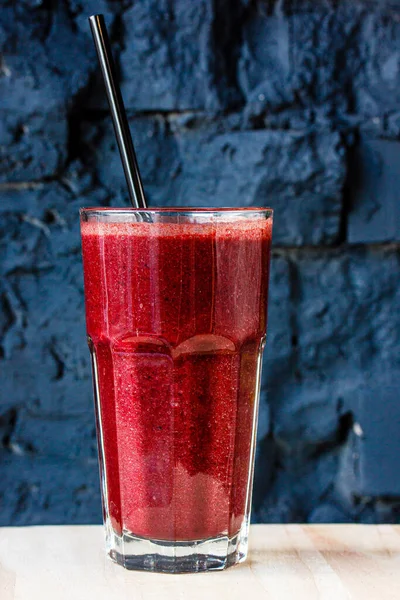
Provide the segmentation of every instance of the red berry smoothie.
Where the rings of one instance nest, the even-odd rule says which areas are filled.
[[[93,357],[101,426],[102,458],[105,482],[105,509],[116,533],[126,532],[153,540],[182,541],[197,540],[238,533],[249,508],[260,358],[265,337],[268,277],[272,219],[258,218],[238,219],[232,222],[218,220],[213,223],[154,223],[81,221],[87,329]]]

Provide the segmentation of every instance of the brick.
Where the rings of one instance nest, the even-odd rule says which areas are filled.
[[[400,258],[396,250],[355,250],[350,253],[327,258],[317,257],[313,260],[304,259],[298,262],[298,284],[297,325],[299,366],[305,379],[308,375],[320,386],[321,381],[327,382],[331,379],[335,384],[337,393],[346,392],[346,397],[351,398],[354,388],[361,384],[366,372],[373,372],[375,366],[386,362],[394,367],[398,361],[398,355],[395,350],[400,340],[400,333],[397,328],[400,323],[398,314],[392,310],[400,303],[398,280],[400,268]]]
[[[277,448],[275,459],[275,470],[268,486],[262,502],[255,512],[255,519],[260,522],[275,523],[305,522],[314,507],[324,503],[325,498],[334,480],[337,467],[337,462],[335,456],[331,454],[327,454],[316,459],[310,457],[307,462],[296,461],[295,456],[292,462],[288,461]]]
[[[400,205],[398,200],[397,181],[400,168],[400,142],[362,138],[356,150],[354,160],[353,190],[350,212],[348,216],[348,239],[350,243],[372,243],[396,241],[400,241]]]
[[[276,245],[328,244],[333,242],[339,233],[341,204],[341,193],[345,174],[344,151],[337,134],[305,134],[293,132],[263,131],[243,131],[217,135],[212,139],[181,136],[180,145],[180,155],[184,161],[181,170],[172,183],[172,196],[179,204],[206,205],[211,202],[217,206],[271,206],[275,211],[274,241]]]
[[[359,37],[360,68],[356,74],[354,81],[354,111],[370,116],[384,115],[386,112],[399,110],[400,100],[400,68],[399,59],[400,25],[400,5],[389,7],[383,6],[382,10],[369,11],[364,14],[360,28]]]
[[[145,2],[135,3],[123,16],[125,30],[124,45],[120,58],[122,79],[122,90],[127,107],[137,110],[156,110],[217,109],[229,106],[238,99],[238,92],[225,73],[219,71],[223,63],[223,56],[216,62],[213,50],[218,54],[218,43],[220,35],[216,36],[215,31],[219,18],[224,19],[225,29],[221,29],[221,37],[229,28],[230,14],[235,11],[232,5],[226,6],[223,15],[219,17],[217,8],[220,3],[213,3],[209,0],[192,3],[181,0],[146,0]]]
[[[400,424],[400,415],[398,385],[400,368],[387,365],[382,361],[382,368],[365,374],[365,379],[355,391],[352,401],[352,410],[354,414],[354,423],[351,442],[354,451],[347,457],[347,462],[343,464],[339,477],[341,494],[347,497],[354,496],[367,499],[374,497],[393,498],[400,495],[400,483],[398,477],[398,459],[400,448],[398,432]]]
[[[303,2],[286,3],[278,2],[269,10],[257,3],[250,6],[243,30],[243,41],[239,63],[239,81],[248,103],[248,111],[254,115],[285,110],[297,105],[302,110],[322,110],[329,114],[350,111],[352,78],[361,61],[358,43],[358,31],[362,17],[361,8],[353,3],[341,3],[334,7],[329,3],[308,4]]]
[[[273,13],[260,12],[257,6],[253,8],[243,28],[243,40],[238,67],[238,78],[243,92],[248,102],[254,103],[254,109],[267,106],[271,109],[277,109],[294,102],[294,91],[291,79],[291,44],[290,21],[283,12],[279,5]]]
[[[174,177],[179,165],[178,158],[178,148],[173,136],[169,134],[166,120],[160,117],[144,118],[131,118],[129,122],[137,153],[138,161],[148,201],[151,206],[170,204],[174,196],[169,197],[170,183]],[[85,146],[85,158],[90,168],[94,169],[101,185],[108,190],[109,194],[116,198],[115,203],[128,205],[129,201],[124,174],[111,123],[108,117],[100,123],[84,123],[82,134]]]
[[[367,117],[379,117],[390,111],[398,111],[400,103],[399,87],[400,77],[398,50],[400,31],[400,6],[396,3],[341,2],[307,3],[301,2],[279,3],[268,10],[260,3],[250,4],[243,28],[243,40],[238,67],[240,85],[248,103],[247,110],[249,115],[258,118],[263,115],[268,119],[268,112],[284,111],[296,105],[304,112],[311,110],[308,117],[321,111],[330,116],[355,113]]]
[[[18,270],[26,272],[33,272],[46,270],[58,264],[58,258],[64,258],[70,255],[76,256],[80,253],[79,208],[86,204],[88,206],[105,205],[107,193],[100,188],[93,190],[90,183],[78,173],[81,166],[71,165],[69,170],[65,172],[62,185],[56,182],[38,185],[31,188],[9,189],[1,193],[0,250],[3,257],[0,266],[0,273],[6,275]]]
[[[398,348],[400,341],[400,321],[396,307],[400,305],[398,282],[400,271],[400,256],[396,250],[353,250],[349,253],[332,252],[329,256],[321,256],[311,251],[304,251],[289,261],[289,290],[285,292],[286,306],[279,285],[271,285],[270,331],[274,331],[274,321],[282,320],[282,328],[288,330],[292,345],[282,358],[279,372],[279,357],[275,366],[273,360],[274,345],[267,349],[268,356],[265,385],[270,413],[270,432],[276,449],[273,472],[267,479],[277,482],[267,488],[259,515],[259,519],[322,519],[312,511],[326,502],[332,503],[349,518],[364,521],[378,518],[374,511],[367,511],[364,502],[355,503],[354,498],[392,496],[399,494],[396,464],[399,418],[395,385],[400,367]],[[324,480],[330,492],[323,501]],[[313,498],[310,503],[302,496],[308,494]],[[313,463],[315,472],[306,477]],[[259,461],[263,460],[262,444]],[[283,510],[282,502],[291,509]]]
[[[380,374],[371,378],[359,400],[357,422],[361,426],[355,430],[361,436],[359,464],[359,492],[361,496],[387,496],[392,497],[400,495],[400,482],[398,476],[398,460],[400,449],[400,439],[398,434],[400,425],[400,414],[398,380],[400,374],[400,370]]]
[[[29,7],[25,7],[18,3],[3,7],[0,14],[0,50],[2,54],[2,71],[3,75],[0,79],[0,109],[13,112],[23,120],[29,115],[60,109],[65,107],[77,93],[84,89],[88,82],[89,75],[96,66],[94,48],[89,34],[76,35],[76,23],[68,14],[66,2],[58,4],[54,11],[45,3]],[[21,54],[21,43],[25,49]]]
[[[101,523],[101,503],[100,498],[99,475],[97,461],[86,459],[76,460],[64,460],[33,456],[20,456],[10,455],[2,451],[1,461],[2,465],[2,479],[0,493],[0,499],[2,507],[0,514],[0,525],[23,525],[81,523]]]
[[[2,295],[5,314],[5,328],[1,341],[8,374],[0,393],[0,404],[5,407],[23,404],[30,410],[47,415],[69,416],[85,414],[92,407],[92,397],[90,379],[89,354],[86,344],[85,333],[82,273],[79,256],[74,260],[64,260],[57,270],[51,267],[34,273],[18,272],[9,276],[3,285]]]
[[[16,111],[7,110],[3,112],[4,117],[0,126],[2,131],[0,138],[0,182],[5,182],[39,180],[46,177],[54,176],[62,167],[67,155],[68,130],[65,111],[59,111],[42,114],[38,113],[20,116]]]
[[[95,426],[94,411],[87,410],[83,416],[66,418],[62,415],[48,414],[47,419],[39,407],[32,407],[28,410],[21,406],[16,412],[16,422],[8,441],[8,446],[16,454],[33,454],[47,457],[64,459],[85,458],[92,458],[95,462],[97,458],[97,446]]]
[[[278,245],[329,244],[334,243],[339,234],[342,208],[342,189],[345,178],[345,149],[337,133],[280,131],[224,131],[224,123],[198,123],[194,128],[176,123],[142,118],[131,120],[131,126],[136,142],[145,187],[151,206],[185,205],[190,206],[272,206],[275,210],[274,243]],[[111,126],[107,123],[100,132],[98,128],[89,128],[86,134],[88,153],[95,160],[99,179],[111,193],[118,193],[126,199],[126,186],[115,148]]]
[[[2,237],[4,254],[2,286],[2,304],[3,326],[0,338],[8,373],[0,393],[0,405],[6,409],[19,408],[22,404],[32,413],[37,414],[39,418],[62,417],[70,418],[92,413],[92,396],[89,357],[85,336],[83,281],[80,253],[79,217],[78,208],[84,204],[94,205],[103,203],[98,192],[88,192],[77,197],[58,184],[50,184],[40,189],[30,191],[31,207],[29,211],[22,202],[22,210],[18,211],[19,203],[16,198],[14,212],[8,214]],[[76,186],[76,192],[85,189],[87,182],[78,178],[74,185],[72,168],[68,185]],[[26,192],[19,193],[25,197]]]

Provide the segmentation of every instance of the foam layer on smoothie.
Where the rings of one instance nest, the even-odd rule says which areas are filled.
[[[198,236],[205,237],[216,236],[229,239],[236,238],[259,239],[260,236],[270,238],[272,230],[272,218],[264,219],[245,219],[233,222],[224,221],[219,219],[213,223],[192,223],[185,221],[181,223],[167,223],[165,222],[155,223],[133,222],[135,223],[119,222],[108,222],[94,221],[83,222],[81,226],[82,235],[107,236],[114,236],[161,237],[189,237]]]

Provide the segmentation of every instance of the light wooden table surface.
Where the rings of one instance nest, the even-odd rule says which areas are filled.
[[[250,555],[246,563],[222,572],[187,575],[169,575],[127,571],[111,562],[104,554],[103,532],[101,526],[77,526],[10,528],[0,529],[0,600],[126,600],[202,599],[231,600],[343,600],[400,600],[400,526],[327,525],[315,526],[285,525],[259,525],[251,528]]]

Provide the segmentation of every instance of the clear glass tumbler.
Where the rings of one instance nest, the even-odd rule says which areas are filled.
[[[81,220],[87,331],[92,360],[107,550],[112,559],[126,568],[166,572],[192,572],[226,568],[246,559],[262,352],[265,343],[270,252],[272,225],[272,210],[263,208],[229,209],[135,209],[89,208],[81,210]]]

